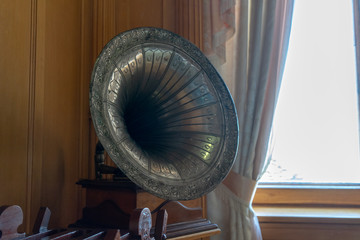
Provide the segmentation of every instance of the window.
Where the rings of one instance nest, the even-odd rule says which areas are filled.
[[[355,57],[353,26],[352,0],[300,0],[295,2],[288,55],[274,119],[273,150],[272,160],[267,171],[261,179],[253,201],[253,207],[259,219],[264,239],[359,239],[360,220],[360,178],[359,137]]]
[[[302,0],[295,3],[288,55],[274,121],[273,144],[272,160],[266,172],[260,181],[268,183],[327,184],[340,184],[347,183],[347,186],[360,183],[360,167],[358,113],[356,83],[356,71],[353,26],[352,2],[337,0]]]

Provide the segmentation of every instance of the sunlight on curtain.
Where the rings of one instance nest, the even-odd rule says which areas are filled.
[[[302,0],[295,3],[292,28],[287,59],[274,122],[274,145],[272,159],[267,171],[260,181],[265,182],[301,182],[324,183],[360,183],[360,170],[357,97],[356,86],[356,75],[352,2],[335,0]]]
[[[207,0],[203,2],[203,41],[204,53],[207,57],[212,63],[215,67],[219,67],[226,62],[226,41],[230,39],[233,35],[235,31],[235,0]]]
[[[237,157],[233,168],[222,184],[207,196],[208,217],[220,226],[222,233],[211,239],[239,240],[262,239],[259,225],[256,215],[251,206],[253,195],[255,191],[258,179],[263,171],[275,105],[283,72],[287,49],[291,23],[293,4],[292,0],[285,1],[267,0],[238,0],[235,9],[235,34],[226,44],[226,62],[218,70],[230,89],[233,96],[237,111],[239,123],[239,147]]]

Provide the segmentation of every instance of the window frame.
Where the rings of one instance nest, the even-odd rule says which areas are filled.
[[[298,184],[276,183],[278,184],[270,183],[259,183],[253,201],[253,205],[273,205],[282,206],[290,205],[299,206],[320,206],[349,207],[355,207],[360,206],[360,184]]]
[[[356,207],[360,207],[360,183],[297,183],[279,183],[273,182],[269,183],[265,182],[259,182],[252,203],[253,205],[284,206],[298,206],[302,207],[311,206],[322,206],[320,207],[328,206],[336,208]],[[360,32],[358,27],[360,23],[359,8],[360,0],[352,0],[354,28],[354,44],[359,46]],[[355,67],[357,72],[355,81],[359,84],[360,78],[360,74],[359,47],[356,47],[355,52]],[[357,11],[353,9],[358,9]]]
[[[360,235],[360,184],[334,184],[330,185],[322,184],[313,185],[307,184],[279,184],[259,183],[253,201],[252,206],[258,218],[263,238],[264,239],[273,239],[286,240],[290,235],[292,240],[315,239],[334,239],[335,234],[340,234],[341,238],[351,240],[359,239]]]

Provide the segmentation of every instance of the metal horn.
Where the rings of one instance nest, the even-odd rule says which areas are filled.
[[[95,63],[90,86],[90,110],[97,135],[110,157],[123,172],[135,183],[147,191],[159,197],[170,200],[187,200],[199,197],[213,190],[225,177],[231,169],[236,155],[238,142],[238,127],[236,111],[229,91],[218,73],[197,47],[174,33],[159,28],[138,28],[120,34],[111,40],[104,48]]]

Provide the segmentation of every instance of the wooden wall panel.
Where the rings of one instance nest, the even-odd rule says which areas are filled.
[[[93,48],[94,44],[93,31],[94,33],[93,24],[94,15],[93,8],[93,0],[82,0],[81,29],[81,66],[80,89],[80,129],[79,127],[80,145],[78,150],[79,168],[79,178],[89,178],[94,171],[91,168],[93,161],[90,157],[90,126],[92,125],[90,116],[89,105],[89,88],[92,70],[94,63],[94,55]],[[82,207],[85,206],[86,194],[85,190],[79,192],[79,203],[78,212],[80,216],[82,213]]]
[[[0,205],[12,203],[20,205],[26,213],[27,206],[27,194],[29,190],[27,185],[28,171],[28,155],[28,147],[29,141],[28,137],[29,125],[29,106],[30,88],[29,84],[30,60],[30,33],[31,11],[31,2],[27,0],[2,0],[0,3],[0,51],[1,55],[0,60],[0,110],[1,114],[0,123],[0,180],[1,184],[0,191]]]
[[[34,149],[35,153],[33,174],[42,176],[33,181],[33,210],[42,205],[48,207],[53,211],[51,225],[65,227],[78,218],[78,188],[75,184],[79,177],[79,158],[78,151],[80,147],[80,95],[81,61],[81,20],[82,6],[80,0],[54,1],[40,0],[37,4],[38,9],[37,30],[37,51],[36,70],[37,74],[35,106],[36,120],[42,125],[36,125],[34,133],[35,144]],[[34,213],[31,218],[34,219]]]
[[[161,0],[146,1],[142,0],[127,0],[125,1],[117,0],[116,3],[118,7],[122,14],[116,14],[116,30],[118,33],[127,30],[138,27],[150,26],[153,27],[162,27],[163,23],[163,1]]]
[[[102,49],[108,41],[116,35],[115,26],[115,17],[118,11],[114,0],[94,0],[93,5],[93,36],[94,46],[93,50],[95,59],[98,56]]]
[[[96,138],[91,121],[88,96],[90,78],[93,65],[98,54],[106,43],[118,33],[133,28],[143,26],[161,27],[175,32],[179,22],[175,0],[65,0],[61,1],[51,0],[1,0],[0,5],[0,91],[0,97],[2,118],[0,118],[0,150],[1,156],[0,181],[7,184],[0,184],[0,205],[16,204],[21,206],[25,214],[25,220],[22,229],[30,231],[38,210],[40,206],[48,206],[52,212],[51,227],[65,227],[79,218],[84,202],[84,191],[74,183],[80,178],[93,178],[93,155]]]
[[[176,2],[173,0],[163,0],[163,15],[162,13],[163,19],[162,24],[162,28],[175,32],[176,32]]]
[[[202,12],[203,0],[175,0],[175,15],[176,19],[175,32],[187,39],[193,43],[201,49],[203,49],[202,28]]]
[[[8,0],[0,2],[0,88],[2,92],[0,96],[2,118],[0,118],[0,147],[1,155],[0,182],[0,205],[20,205],[25,215],[22,231],[30,231],[39,207],[48,206],[52,212],[51,226],[66,226],[78,218],[82,205],[82,196],[80,188],[75,184],[80,176],[87,177],[89,172],[81,170],[88,165],[89,130],[88,103],[88,89],[92,63],[92,36],[87,39],[91,34],[93,5],[89,6],[90,1],[82,0],[51,1],[45,0]]]

